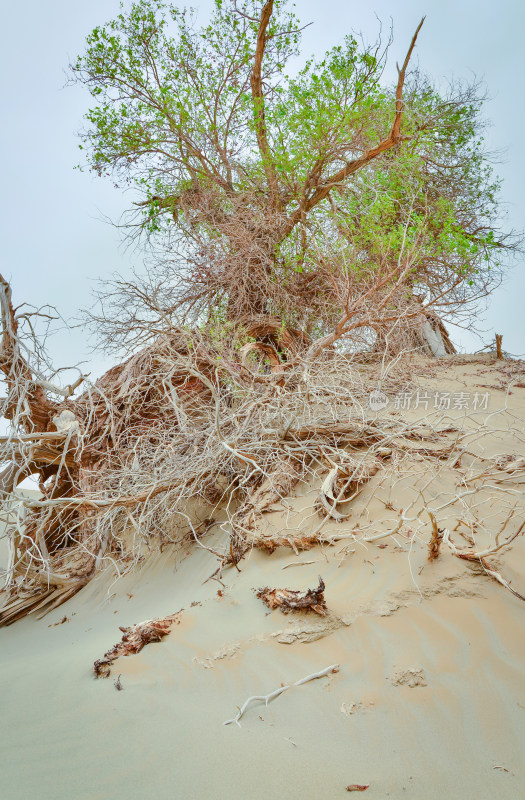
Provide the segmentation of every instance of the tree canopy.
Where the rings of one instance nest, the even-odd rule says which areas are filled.
[[[138,0],[88,36],[86,50],[72,66],[73,78],[89,87],[94,102],[81,138],[89,166],[97,173],[134,187],[137,194],[129,229],[148,238],[158,257],[136,281],[116,280],[104,287],[99,325],[108,340],[137,344],[173,322],[270,315],[323,336],[339,323],[338,336],[366,322],[355,318],[355,299],[373,287],[379,318],[367,321],[377,331],[412,301],[457,309],[490,290],[498,277],[501,254],[516,244],[499,229],[498,187],[483,145],[482,98],[477,85],[452,86],[443,94],[416,71],[409,76],[409,64],[424,19],[419,24],[398,72],[397,87],[384,86],[383,74],[391,41],[366,45],[350,34],[319,59],[311,58],[297,70],[302,27],[286,0],[216,0],[210,23],[198,28],[194,12],[156,0]]]

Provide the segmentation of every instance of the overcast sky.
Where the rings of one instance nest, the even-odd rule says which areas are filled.
[[[103,217],[117,218],[131,200],[105,180],[72,169],[79,159],[77,132],[90,99],[80,87],[64,88],[67,64],[82,50],[84,39],[91,29],[113,17],[119,8],[119,0],[28,0],[22,5],[4,5],[2,16],[1,80],[3,124],[0,129],[2,168],[1,217],[3,225],[1,272],[12,281],[15,302],[54,303],[65,317],[71,317],[88,302],[94,280],[140,264],[140,254],[123,249],[118,231],[103,221]],[[503,198],[509,213],[509,226],[525,229],[525,202],[523,194],[525,155],[521,134],[525,126],[524,53],[525,4],[517,0],[461,0],[411,0],[358,2],[335,0],[302,0],[296,4],[301,20],[314,23],[304,32],[304,52],[319,54],[340,41],[347,31],[362,31],[366,39],[374,40],[378,29],[377,16],[388,26],[393,18],[395,39],[391,51],[392,63],[403,58],[414,30],[423,13],[427,18],[416,47],[419,67],[433,77],[484,78],[491,100],[486,113],[494,123],[490,133],[490,148],[507,151],[497,170],[504,180]],[[484,319],[485,343],[497,332],[503,334],[504,348],[515,354],[525,352],[525,268],[520,261],[504,285],[492,297]],[[100,355],[89,357],[85,334],[79,330],[57,336],[52,349],[61,364],[91,357],[96,374],[109,365]],[[452,338],[470,352],[482,346],[469,334],[454,330]],[[211,2],[192,2],[205,19]]]

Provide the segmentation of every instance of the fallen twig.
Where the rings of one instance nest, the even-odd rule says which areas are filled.
[[[324,676],[329,674],[338,672],[340,668],[338,664],[334,664],[320,671],[307,676],[299,680],[292,684],[279,687],[278,689],[264,696],[252,696],[248,698],[239,710],[238,714],[233,718],[224,722],[223,725],[228,725],[235,722],[241,728],[239,721],[242,717],[252,701],[264,701],[265,707],[273,699],[294,686],[299,686],[310,681]]]

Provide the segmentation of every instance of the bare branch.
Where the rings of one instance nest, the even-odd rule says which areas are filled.
[[[304,214],[310,211],[327,197],[332,189],[342,183],[351,175],[356,173],[380,155],[397,145],[402,139],[400,129],[403,112],[403,89],[407,67],[414,48],[420,30],[426,17],[423,17],[416,30],[399,74],[396,90],[396,109],[394,121],[388,137],[374,147],[369,149],[358,158],[348,163],[316,188],[309,197],[305,198],[300,207],[284,223],[282,234],[284,239],[299,222]],[[309,178],[305,185],[310,185]]]
[[[267,37],[266,31],[273,11],[273,0],[267,0],[261,12],[256,47],[254,64],[250,79],[254,108],[254,112],[257,140],[268,184],[271,202],[277,208],[279,204],[279,193],[277,175],[274,160],[268,142],[265,118],[265,112],[264,95],[262,85],[262,63]]]

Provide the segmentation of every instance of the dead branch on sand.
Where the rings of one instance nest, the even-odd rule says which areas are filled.
[[[324,595],[325,585],[320,575],[317,589],[308,589],[304,591],[266,587],[256,590],[256,596],[262,600],[268,608],[273,609],[279,608],[284,613],[288,613],[292,611],[313,611],[321,616],[325,616],[327,612],[327,607]]]
[[[269,702],[294,686],[299,686],[315,679],[322,677],[331,673],[337,673],[341,667],[337,664],[334,664],[320,671],[307,676],[292,684],[288,685],[283,685],[276,690],[264,696],[252,696],[248,698],[239,710],[238,714],[233,718],[224,722],[223,725],[228,725],[235,722],[240,728],[240,720],[250,704],[255,701],[262,701],[267,707]]]
[[[103,658],[94,661],[94,673],[97,678],[101,677],[106,678],[110,676],[112,663],[119,657],[139,653],[145,645],[154,642],[158,642],[169,633],[173,625],[180,623],[180,613],[139,623],[132,626],[119,628],[124,634],[120,642],[116,644],[104,654]]]
[[[445,530],[441,540],[447,544],[454,556],[458,558],[472,562],[480,566],[485,574],[494,579],[510,592],[517,598],[525,601],[525,597],[511,586],[505,578],[487,561],[487,557],[497,552],[512,542],[522,533],[525,526],[525,520],[515,532],[515,533],[504,542],[493,546],[482,551],[474,552],[463,552],[459,550],[451,540],[449,531]],[[508,518],[496,537],[496,541],[498,541],[500,534],[507,524]]]

